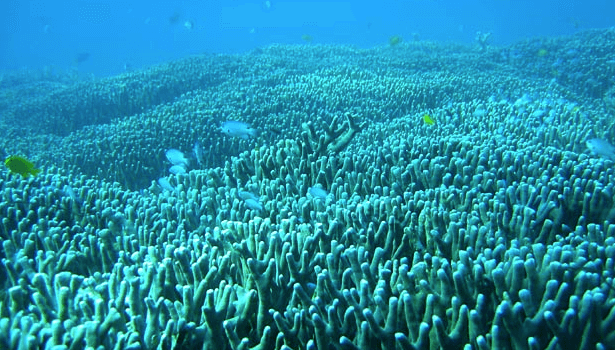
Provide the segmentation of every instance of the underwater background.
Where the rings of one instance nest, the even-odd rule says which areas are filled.
[[[0,130],[0,350],[52,349],[614,349],[615,326],[615,10],[605,1],[485,1],[297,2],[258,1],[147,3],[104,1],[53,2],[12,0],[1,3]]]
[[[492,45],[508,45],[520,40],[540,36],[570,35],[584,29],[605,28],[615,25],[615,4],[606,0],[537,0],[447,0],[323,1],[286,1],[264,0],[198,1],[194,0],[168,1],[71,0],[63,1],[33,0],[5,0],[0,3],[0,69],[61,69],[74,68],[83,73],[111,75],[197,54],[210,53],[240,53],[271,44],[304,44],[306,35],[312,44],[340,44],[368,48],[384,44],[392,35],[400,35],[407,41],[414,37],[423,40],[472,44],[478,31],[492,33]]]

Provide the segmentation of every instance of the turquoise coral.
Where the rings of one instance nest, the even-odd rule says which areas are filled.
[[[484,51],[411,41],[395,50],[274,46],[261,50],[256,64],[242,55],[196,58],[157,67],[144,75],[169,77],[160,82],[169,96],[146,100],[147,91],[132,90],[140,115],[125,104],[100,107],[100,114],[118,107],[124,114],[109,124],[105,116],[93,116],[82,129],[71,121],[94,107],[82,101],[69,110],[78,112],[42,124],[40,134],[0,140],[0,148],[28,147],[46,172],[24,180],[0,172],[0,348],[7,349],[330,349],[607,349],[615,340],[614,236],[613,162],[586,154],[584,142],[598,128],[612,130],[609,118],[590,120],[569,108],[571,98],[584,99],[584,110],[599,111],[603,102],[589,85],[571,86],[568,79],[548,86],[540,68],[521,79],[495,64],[485,73],[485,63],[514,49],[531,55],[532,46],[523,41],[508,48],[491,47]],[[188,149],[198,133],[211,154],[201,169],[168,178],[175,191],[154,191],[168,147]],[[215,118],[241,114],[262,131],[273,125],[283,131],[250,139],[224,138],[215,128]],[[595,54],[591,45],[612,45],[611,30],[558,39],[557,45],[577,47],[581,56]],[[206,87],[187,76],[173,79],[174,69],[187,69],[213,68]],[[130,78],[109,78],[105,84],[80,84],[79,89],[93,89],[95,100],[109,97],[107,90]],[[49,148],[39,146],[55,138],[46,127],[71,124],[73,133]],[[51,97],[37,97],[24,105],[40,107],[34,119],[60,106],[63,101],[44,107]],[[245,188],[258,195],[264,210],[253,210],[237,195]],[[425,128],[415,120],[426,109],[438,114],[438,128]],[[310,189],[317,184],[327,189],[327,201],[311,200]],[[511,96],[490,96],[502,86],[510,87]],[[578,70],[589,76],[600,71],[583,65]],[[53,96],[77,94],[75,86]],[[512,60],[498,63],[515,67],[519,62]],[[4,107],[17,118],[21,110]]]

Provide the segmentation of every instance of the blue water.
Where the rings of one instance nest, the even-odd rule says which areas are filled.
[[[615,2],[604,0],[572,1],[484,0],[462,1],[457,0],[359,1],[246,1],[234,0],[213,2],[209,0],[189,1],[48,0],[3,0],[0,5],[0,70],[56,68],[75,70],[85,74],[109,75],[203,52],[226,53],[241,52],[274,43],[304,43],[303,36],[310,35],[313,44],[350,44],[367,47],[387,44],[389,36],[398,35],[407,40],[415,36],[422,40],[447,41],[473,44],[477,31],[491,32],[491,45],[505,45],[528,37],[568,35],[584,29],[615,26]]]

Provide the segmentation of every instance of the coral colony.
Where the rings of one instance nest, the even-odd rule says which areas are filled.
[[[503,48],[487,42],[488,36],[480,34],[477,44],[468,47],[411,40],[369,49],[321,45],[272,45],[244,55],[202,55],[101,80],[67,83],[43,76],[4,76],[3,94],[20,101],[0,104],[1,123],[0,154],[21,157],[40,170],[20,173],[17,162],[0,170],[0,349],[263,349],[610,349],[615,343],[615,165],[613,159],[615,103],[614,30],[588,30],[569,37],[527,40]]]

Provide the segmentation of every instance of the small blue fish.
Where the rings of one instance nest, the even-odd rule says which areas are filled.
[[[243,201],[250,199],[258,201],[260,197],[251,192],[247,191],[240,191],[239,190],[238,195]]]
[[[328,195],[328,192],[319,185],[318,185],[311,187],[308,189],[308,193],[312,195],[315,199],[319,199],[320,200],[325,201]]]
[[[189,162],[182,152],[176,149],[170,149],[165,152],[165,154],[167,158],[171,164],[176,165],[183,165],[184,167],[188,166]]]
[[[169,172],[172,174],[176,175],[181,174],[186,174],[186,168],[182,165],[174,165],[169,168]]]
[[[257,200],[251,198],[247,198],[249,199],[244,200],[246,207],[252,210],[259,211],[263,210],[263,207],[261,203]]]
[[[237,121],[227,121],[222,123],[220,127],[221,132],[226,135],[232,137],[239,137],[243,139],[248,139],[248,138],[257,136],[257,130],[252,128],[249,124],[243,122]]]
[[[596,155],[610,159],[615,161],[615,147],[607,141],[602,139],[594,138],[586,141],[586,145],[590,152]]]
[[[171,192],[175,192],[176,190],[176,188],[171,185],[168,179],[163,177],[164,178],[159,178],[157,182],[158,182],[158,184],[163,190],[167,190]]]

